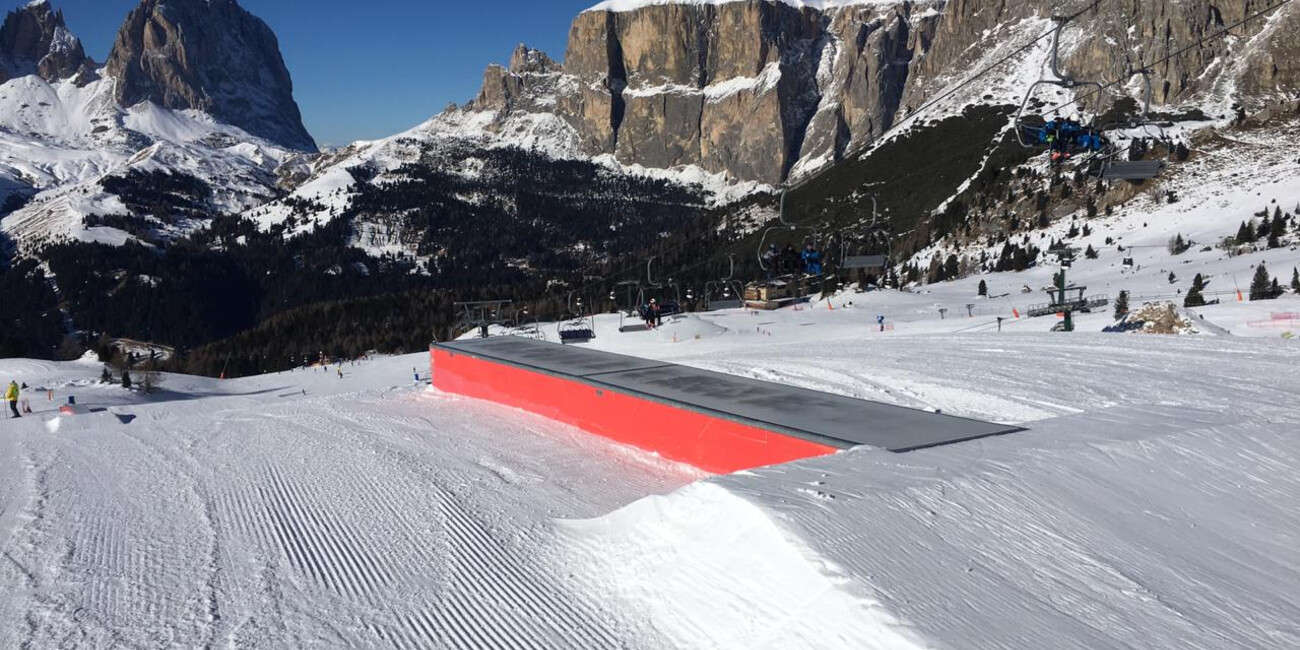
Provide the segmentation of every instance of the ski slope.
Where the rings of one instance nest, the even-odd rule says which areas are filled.
[[[631,635],[604,605],[569,587],[564,568],[536,550],[550,535],[552,518],[592,517],[649,494],[671,491],[698,476],[534,418],[493,414],[490,407],[414,389],[410,366],[421,359],[403,358],[327,372],[304,371],[254,380],[224,382],[172,377],[162,398],[146,401],[130,399],[119,389],[83,384],[98,373],[97,365],[3,362],[4,375],[77,395],[80,404],[109,408],[107,412],[51,421],[49,402],[34,402],[37,417],[6,421],[0,439],[0,547],[0,647],[608,647]]]
[[[1083,317],[1076,335],[1047,333],[1054,318],[1008,321],[1000,334],[984,316],[939,319],[933,300],[962,298],[960,282],[930,294],[848,293],[797,311],[757,314],[735,311],[685,317],[652,332],[619,335],[617,317],[598,316],[595,347],[892,403],[1029,426],[1029,432],[901,455],[861,450],[723,477],[710,477],[528,414],[415,386],[413,371],[426,372],[426,355],[379,359],[345,367],[228,381],[168,376],[165,394],[148,399],[96,384],[98,364],[0,361],[0,380],[17,379],[107,411],[57,420],[31,390],[36,415],[0,427],[0,647],[743,648],[1288,648],[1300,646],[1300,514],[1292,507],[1300,493],[1300,413],[1291,406],[1300,390],[1300,343],[1273,337],[1108,335],[1096,332],[1108,317]],[[1295,297],[1201,309],[1207,323],[1300,307]],[[883,312],[895,329],[879,333],[874,318]]]

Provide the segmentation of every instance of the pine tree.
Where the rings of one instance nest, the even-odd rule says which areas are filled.
[[[1250,286],[1250,301],[1274,299],[1276,296],[1272,295],[1271,278],[1266,268],[1265,264],[1261,262],[1257,267]]]
[[[107,365],[105,365],[102,370],[100,381],[103,384],[111,384],[113,380],[109,369]]]
[[[944,276],[943,280],[949,280],[957,278],[960,274],[959,260],[955,254],[950,254],[945,263],[943,271]]]
[[[1300,267],[1293,267],[1293,277],[1291,283],[1291,287],[1293,292],[1300,295]]]
[[[1119,320],[1129,313],[1129,292],[1126,290],[1122,290],[1119,294],[1115,304],[1114,319]]]
[[[981,280],[978,286],[978,296],[988,297],[988,288],[985,280]]]
[[[1204,306],[1206,302],[1203,296],[1204,280],[1202,274],[1197,274],[1194,279],[1192,285],[1187,294],[1184,301],[1184,307],[1197,307]]]
[[[1256,241],[1256,230],[1248,222],[1242,221],[1236,237],[1236,244],[1248,244]]]
[[[1175,273],[1171,271],[1168,276],[1168,282],[1171,284],[1175,284],[1177,281],[1177,277]]]
[[[129,390],[132,386],[132,380],[130,375],[129,370],[123,369],[122,374],[122,387]]]
[[[1098,259],[1099,253],[1089,244],[1085,251],[1085,257],[1088,259]]]

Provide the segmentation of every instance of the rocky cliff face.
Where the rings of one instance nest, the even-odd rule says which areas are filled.
[[[302,125],[300,112],[292,94],[293,86],[273,32],[263,21],[246,11],[233,0],[145,0],[127,18],[118,35],[106,67],[107,74],[117,81],[116,98],[125,107],[147,100],[169,109],[198,109],[257,136],[294,149],[315,151],[315,143]]]
[[[19,76],[35,74],[50,82],[76,77],[83,83],[93,79],[93,63],[86,55],[80,41],[68,31],[61,11],[55,12],[46,0],[38,0],[8,14],[0,30],[0,82]]]
[[[586,155],[612,154],[619,162],[661,168],[689,164],[742,179],[778,183],[795,174],[830,163],[870,141],[985,61],[1043,33],[1059,8],[1044,0],[1016,3],[993,0],[934,0],[855,4],[819,9],[788,0],[746,0],[723,3],[605,3],[579,15],[572,25],[564,65],[524,47],[509,67],[488,70],[484,90],[465,110],[494,112],[497,129],[516,128],[521,119],[544,113],[562,118],[579,150]],[[1251,0],[1164,0],[1135,4],[1109,0],[1069,27],[1063,63],[1076,78],[1118,79],[1128,68],[1161,58],[1265,6]],[[1159,66],[1152,71],[1157,103],[1210,101],[1217,105],[1295,98],[1300,64],[1292,38],[1300,12],[1288,5],[1271,21],[1257,21]],[[972,101],[1014,101],[1044,62],[1045,51],[1026,53],[970,91]]]

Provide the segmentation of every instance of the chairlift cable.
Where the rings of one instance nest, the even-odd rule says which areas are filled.
[[[985,67],[934,99],[927,102],[884,132],[856,148],[845,153],[844,158],[855,156],[865,151],[886,136],[901,128],[937,104],[953,96],[962,89],[1032,48],[1055,33],[1055,28],[1031,40],[995,62]],[[598,282],[581,286],[582,291],[591,286],[602,288],[610,281],[627,275],[640,267],[641,263],[637,261],[626,265],[619,271],[601,278]],[[952,156],[938,160],[913,172],[918,173],[941,165],[979,149],[987,147],[987,143],[983,143]],[[1105,0],[1094,0],[1088,6],[1063,18],[1066,23],[1072,21],[1101,5]],[[787,183],[783,185],[783,193],[803,187],[822,174],[817,172],[793,184]],[[680,274],[697,269],[719,259],[721,255],[714,255],[698,263],[682,267],[674,273]],[[659,251],[658,258],[667,252],[678,252],[691,242],[685,241],[673,248]],[[813,228],[830,220],[830,214],[825,217],[804,227]],[[1284,4],[1291,0],[1282,0]]]
[[[867,148],[884,136],[899,128],[938,103],[952,96],[961,89],[1031,48],[1056,33],[1054,28],[1013,51],[919,108],[883,134],[847,154],[846,157],[854,155]],[[1202,44],[1228,34],[1235,29],[1289,4],[1292,0],[1282,0],[1278,3],[1247,16],[1174,52],[1136,68],[1139,71],[1148,70],[1184,54]],[[1120,83],[1118,80],[1103,84],[1097,89],[1047,110],[1043,113],[1052,113],[1083,101]],[[982,144],[912,172],[917,173],[946,163],[950,160],[963,156],[988,144]],[[1095,0],[1086,7],[1064,18],[1067,23],[1100,6],[1106,0]],[[695,270],[712,262],[716,258],[712,257],[701,262],[683,267],[675,273],[679,274]],[[818,176],[814,175],[806,178],[795,184],[786,184],[785,191],[797,189],[807,184]],[[829,220],[828,216],[804,227],[813,228]],[[678,250],[686,244],[684,243],[673,250]]]
[[[1032,48],[1045,39],[1051,37],[1058,29],[1053,28],[1021,46],[987,66],[912,112],[883,133],[871,139],[862,145],[845,153],[844,158],[855,156],[868,149],[880,140],[921,115],[927,110],[954,95],[962,89],[1017,57]],[[1084,8],[1061,19],[1066,23],[1071,22],[1086,13],[1095,9],[1107,0],[1095,0]],[[804,186],[821,175],[819,173],[806,177],[794,185],[786,185],[787,189],[796,189]]]
[[[1247,16],[1232,24],[1224,27],[1212,34],[1200,38],[1181,49],[1137,68],[1135,72],[1149,70],[1182,55],[1207,42],[1227,35],[1233,30],[1278,9],[1292,1],[1290,0],[1280,0],[1278,3]],[[1116,80],[1104,84],[1096,90],[1085,93],[1071,100],[1044,111],[1044,113],[1052,113],[1081,102],[1114,86],[1120,84],[1124,80]]]

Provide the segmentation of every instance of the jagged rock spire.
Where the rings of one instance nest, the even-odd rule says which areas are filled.
[[[22,8],[9,12],[0,30],[0,81],[24,75],[36,74],[51,82],[81,75],[88,77],[93,69],[93,63],[86,55],[80,41],[67,29],[62,11],[55,11],[47,0],[35,0]]]
[[[314,151],[317,146],[302,124],[300,110],[293,97],[293,83],[282,58],[276,36],[267,24],[238,5],[235,0],[145,0],[125,19],[107,63],[107,74],[117,80],[116,99],[125,107],[147,100],[170,109],[198,109],[261,138],[295,149]]]

